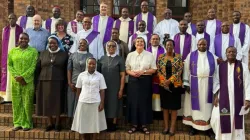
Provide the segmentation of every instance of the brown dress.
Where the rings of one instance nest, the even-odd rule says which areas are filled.
[[[67,79],[66,75],[68,55],[66,52],[59,51],[59,52],[53,54],[46,50],[40,54],[40,56],[38,60],[37,68],[40,74],[39,75],[38,84],[36,94],[37,96],[36,101],[37,115],[40,116],[45,116],[60,115],[64,110],[65,103],[64,103],[66,95],[65,95]]]

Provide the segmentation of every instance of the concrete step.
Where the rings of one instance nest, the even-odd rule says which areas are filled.
[[[16,139],[23,140],[49,140],[53,139],[58,140],[78,140],[82,139],[82,136],[78,135],[80,134],[76,132],[72,132],[65,130],[60,131],[62,132],[49,131],[51,132],[46,132],[45,133],[43,129],[36,128],[29,131],[23,131],[21,130],[16,132],[12,131],[12,127],[2,126],[0,126],[0,140],[18,140]],[[108,132],[101,132],[97,137],[98,140],[210,140],[210,138],[209,137],[202,134],[200,134],[193,136],[189,136],[186,132],[182,132],[180,131],[176,132],[175,136],[170,137],[169,135],[162,135],[160,132],[156,131],[151,131],[151,135],[146,135],[140,132],[137,132],[133,134],[129,134],[125,131],[117,131],[112,133]]]

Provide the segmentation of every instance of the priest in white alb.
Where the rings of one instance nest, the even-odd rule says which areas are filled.
[[[147,26],[146,25],[146,30],[150,33],[152,34],[154,30],[155,26],[156,28],[157,21],[156,17],[150,12],[148,11],[148,7],[149,5],[147,1],[143,1],[141,4],[141,13],[140,13],[134,17],[134,24],[135,28],[134,31],[137,32],[135,31],[139,30],[138,23],[139,21],[143,20],[145,21]]]
[[[49,18],[46,20],[44,22],[42,26],[44,28],[48,30],[52,35],[53,32],[54,34],[56,30],[55,27],[56,29],[55,25],[57,21],[61,19],[60,17],[61,15],[61,11],[59,7],[54,7],[52,10],[53,17]]]
[[[221,21],[217,20],[216,17],[216,13],[215,9],[211,8],[213,9],[209,9],[207,15],[207,20],[203,21],[205,22],[205,26],[206,26],[205,30],[211,37],[215,37],[214,36],[221,33],[221,23],[222,25]]]
[[[119,19],[115,20],[114,25],[113,24],[114,28],[115,28],[119,29],[119,33],[120,33],[119,39],[126,43],[127,43],[130,36],[134,34],[134,22],[133,20],[129,18],[129,13],[128,8],[123,8],[121,12],[121,17]]]
[[[110,41],[111,37],[111,34],[113,26],[114,20],[112,17],[107,16],[107,4],[103,2],[100,5],[100,14],[93,17],[92,20],[92,26],[93,30],[100,33],[100,38],[103,44],[106,44],[106,42]]]
[[[213,48],[214,44],[214,38],[209,35],[209,34],[205,32],[205,25],[204,21],[198,21],[196,24],[196,26],[197,32],[195,36],[196,38],[196,42],[197,42],[202,38],[204,38],[207,42],[207,50],[210,50],[210,48]]]
[[[151,32],[150,34],[146,29],[146,25],[145,21],[141,20],[142,21],[138,22],[138,31],[134,33],[134,34],[129,37],[129,41],[128,46],[130,52],[133,51],[135,51],[136,47],[135,49],[134,42],[137,37],[142,37],[144,39],[145,43],[145,49],[144,47],[145,51],[148,47],[150,43],[151,36]]]
[[[248,25],[241,22],[240,21],[241,17],[241,13],[238,11],[234,11],[233,14],[233,24],[230,25],[230,33],[233,34],[237,37],[239,37],[241,43],[242,49],[242,62],[245,62],[243,63],[248,64],[248,54],[250,42],[250,36],[249,27]]]
[[[189,12],[187,12],[184,14],[184,18],[182,18],[188,22],[188,26],[187,33],[194,35],[196,35],[197,29],[196,30],[196,26],[193,22],[192,24],[192,14]]]
[[[75,38],[77,33],[82,30],[83,30],[83,19],[84,15],[83,11],[79,10],[78,10],[76,14],[76,19],[73,20],[68,23],[67,28],[67,34],[71,35],[74,39]]]
[[[83,25],[84,29],[78,32],[75,39],[74,43],[70,50],[70,53],[74,53],[74,52],[78,51],[79,43],[80,39],[86,39],[88,42],[88,47],[89,53],[91,53],[97,61],[98,60],[104,55],[104,50],[102,42],[100,38],[100,34],[92,29],[91,26],[91,19],[89,17],[85,17],[83,20]]]
[[[172,11],[169,9],[165,9],[164,13],[165,19],[159,22],[156,26],[154,30],[154,33],[158,34],[158,36],[159,34],[161,39],[160,44],[164,44],[163,43],[165,36],[167,36],[167,38],[173,38],[174,36],[175,35],[180,32],[179,29],[179,22],[174,19],[172,19]]]
[[[248,113],[250,105],[250,80],[248,66],[236,59],[237,49],[234,47],[228,47],[226,51],[227,60],[220,64],[217,72],[213,82],[214,103],[214,107],[212,111],[211,121],[211,126],[216,135],[215,140],[246,140],[245,134],[244,121],[244,115]]]
[[[32,6],[30,5],[26,7],[26,15],[22,16],[19,17],[17,21],[17,24],[23,28],[25,29],[28,28],[32,28],[33,26],[33,17],[35,14],[35,8]]]
[[[229,33],[230,27],[230,26],[229,22],[225,21],[227,22],[223,22],[221,26],[221,33],[215,36],[214,41],[214,46],[212,47],[210,47],[210,51],[215,54],[218,58],[217,60],[219,64],[227,59],[226,54],[226,49],[230,46],[234,46],[237,50],[237,60],[241,60],[242,58],[242,50],[240,40],[237,36],[234,35]]]
[[[212,103],[213,99],[213,78],[216,71],[217,65],[217,61],[216,56],[207,50],[207,41],[203,38],[197,42],[198,50],[194,51],[189,54],[184,62],[184,67],[185,65],[183,76],[183,80],[186,90],[184,102],[183,121],[184,125],[189,125],[190,127],[189,135],[193,136],[193,135],[197,134],[197,130],[202,131],[206,131],[207,135],[211,138],[215,137],[214,136],[213,132],[210,125],[210,121],[213,105]]]

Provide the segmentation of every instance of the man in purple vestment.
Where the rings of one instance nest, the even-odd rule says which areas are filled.
[[[184,18],[182,18],[188,22],[188,26],[187,33],[194,35],[195,35],[197,31],[196,26],[196,25],[192,23],[192,14],[190,12],[186,12],[184,15]]]
[[[205,29],[208,34],[213,37],[218,34],[221,33],[221,23],[222,25],[221,21],[217,20],[216,17],[216,13],[215,9],[212,8],[208,10],[207,16],[207,20],[205,20],[206,29]]]
[[[211,121],[211,125],[216,135],[216,140],[245,140],[244,116],[247,112],[245,111],[248,110],[250,106],[250,83],[249,71],[247,65],[236,59],[237,49],[234,47],[228,47],[226,50],[226,54],[227,60],[219,65],[219,68],[216,74],[216,78],[214,78],[213,86],[214,100],[214,107],[212,113]]]
[[[52,10],[53,17],[49,18],[48,19],[44,21],[43,28],[47,29],[51,34],[55,32],[56,31],[55,27],[56,29],[55,25],[57,21],[61,19],[60,17],[61,15],[61,11],[59,7],[54,7]]]
[[[84,16],[84,14],[82,10],[78,10],[76,13],[76,18],[68,23],[67,28],[67,34],[71,35],[74,39],[75,38],[77,33],[82,30],[83,30],[83,21],[82,23]]]
[[[1,61],[1,81],[0,92],[0,96],[4,99],[3,103],[13,100],[11,98],[11,81],[11,76],[9,72],[8,71],[7,65],[8,53],[11,49],[17,46],[18,44],[19,35],[23,32],[23,28],[16,24],[17,18],[15,14],[10,14],[8,17],[9,25],[3,28],[2,37],[2,42]]]
[[[26,15],[22,16],[19,17],[17,21],[17,24],[23,28],[25,29],[27,28],[31,28],[33,25],[33,19],[32,19],[35,14],[35,8],[32,6],[30,5],[26,7]]]
[[[198,21],[196,24],[197,33],[195,34],[196,40],[197,43],[201,38],[204,38],[207,42],[207,50],[211,50],[209,49],[212,48],[214,44],[214,40],[209,34],[205,32],[205,25],[204,21]]]

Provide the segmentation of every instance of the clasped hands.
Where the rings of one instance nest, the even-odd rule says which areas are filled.
[[[144,74],[144,71],[142,70],[138,71],[132,71],[131,74],[133,77],[139,77]]]
[[[27,85],[27,83],[26,82],[22,76],[17,76],[16,75],[15,80],[21,84],[23,86]]]

